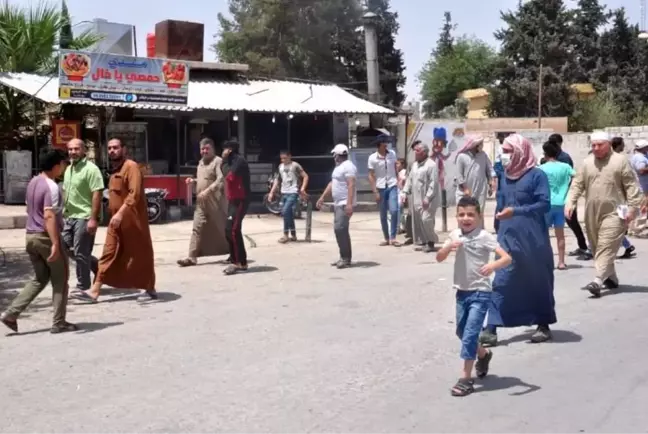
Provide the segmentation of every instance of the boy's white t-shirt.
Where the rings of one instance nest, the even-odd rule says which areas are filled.
[[[485,265],[490,262],[492,256],[499,245],[495,236],[483,229],[478,228],[464,235],[461,229],[454,229],[449,235],[443,247],[449,246],[454,242],[459,241],[463,244],[457,249],[455,256],[453,289],[467,291],[484,291],[488,292],[492,291],[492,285],[491,276],[485,276],[480,273],[480,269]]]

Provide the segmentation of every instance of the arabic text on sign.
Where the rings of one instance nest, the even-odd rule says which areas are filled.
[[[155,75],[148,74],[128,73],[125,74],[117,70],[111,72],[110,70],[103,68],[98,68],[92,75],[92,79],[95,81],[105,80],[109,80],[133,82],[143,82],[156,83],[160,82],[160,77]]]

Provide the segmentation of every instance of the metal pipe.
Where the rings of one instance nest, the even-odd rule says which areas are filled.
[[[312,202],[309,197],[308,199],[306,213],[306,221],[305,223],[306,227],[305,240],[306,242],[310,242],[313,240],[311,239],[312,233],[312,219],[313,207]]]
[[[363,20],[365,37],[365,43],[367,70],[367,74],[368,96],[370,101],[376,103],[380,102],[380,92],[378,58],[378,49],[376,23],[378,17],[375,13],[368,12],[363,16]]]

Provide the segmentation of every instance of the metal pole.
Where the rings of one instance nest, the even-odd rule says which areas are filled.
[[[380,83],[378,61],[378,54],[377,31],[376,27],[378,16],[372,12],[368,12],[363,16],[363,20],[365,36],[365,45],[366,55],[367,75],[368,95],[370,101],[376,103],[380,102]]]
[[[448,227],[447,222],[447,197],[445,187],[443,187],[441,191],[442,213],[442,232],[447,232]]]
[[[132,36],[133,40],[134,56],[137,57],[138,55],[137,45],[136,36],[136,28],[133,24],[132,29]]]
[[[179,192],[181,191],[180,172],[180,161],[181,157],[180,148],[180,139],[181,141],[180,132],[181,127],[180,116],[176,113],[176,159],[177,157],[176,166],[176,179],[177,187],[176,191],[178,195],[176,201],[178,206],[180,206],[180,201]]]
[[[312,217],[313,207],[312,202],[309,197],[307,204],[306,217],[306,228],[305,241],[307,242],[311,242],[312,228]]]
[[[539,67],[538,90],[538,130],[542,130],[542,106],[543,100],[542,96],[543,88],[543,66],[541,63]]]

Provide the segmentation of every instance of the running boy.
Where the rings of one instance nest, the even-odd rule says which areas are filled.
[[[547,162],[539,167],[547,175],[550,189],[550,200],[551,206],[550,210],[546,215],[546,221],[549,229],[553,226],[557,244],[558,254],[558,270],[566,270],[565,257],[565,248],[566,246],[564,228],[566,222],[564,209],[567,196],[573,176],[575,175],[575,170],[568,164],[557,160],[562,151],[558,145],[551,141],[547,141],[543,146],[544,155]]]
[[[455,258],[453,287],[456,291],[456,331],[461,343],[461,358],[464,362],[462,376],[451,390],[453,396],[466,396],[474,392],[474,382],[472,378],[472,371],[474,366],[478,378],[483,378],[488,374],[490,362],[493,356],[492,351],[485,348],[477,341],[491,301],[492,285],[490,275],[495,271],[511,264],[511,256],[499,246],[495,237],[485,230],[479,227],[482,218],[478,200],[467,195],[459,199],[457,206],[457,216],[458,228],[452,231],[444,245],[437,253],[436,260],[440,262],[444,261],[452,251],[456,252]],[[490,260],[493,252],[500,258],[492,262]]]

